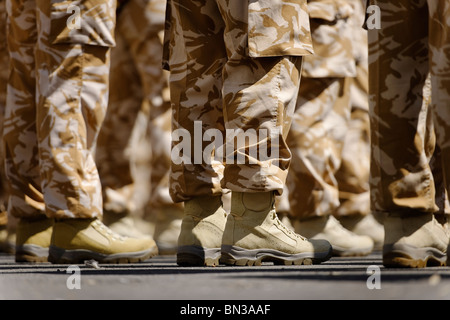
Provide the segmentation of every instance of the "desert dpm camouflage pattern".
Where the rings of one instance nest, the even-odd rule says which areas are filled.
[[[27,218],[46,214],[50,217],[63,218],[81,218],[100,217],[102,213],[102,193],[100,181],[92,152],[104,117],[108,100],[109,56],[110,47],[115,45],[114,35],[116,0],[67,1],[59,0],[7,0],[8,23],[8,42],[10,57],[10,71],[4,127],[6,173],[10,183],[11,193],[8,205],[10,213],[18,217]]]
[[[173,135],[171,177],[171,195],[176,202],[185,201],[197,196],[221,194],[224,189],[245,192],[273,191],[282,192],[290,162],[291,156],[285,140],[291,123],[299,88],[302,56],[313,53],[305,0],[245,1],[241,0],[191,1],[170,0],[167,12],[169,18],[166,31],[167,47],[165,56],[171,72],[170,87],[173,112]],[[253,142],[234,143],[234,136],[225,134],[231,131],[235,133],[261,132],[266,131],[264,138],[257,137]],[[277,150],[278,156],[261,160],[251,154],[250,148]],[[206,150],[212,157],[213,161],[195,161]],[[183,150],[185,154],[176,154],[181,144],[190,146]],[[223,144],[220,140],[225,140],[225,144],[233,147],[220,151]],[[198,143],[185,144],[190,139]],[[245,164],[236,160],[244,158]],[[218,158],[221,151],[224,156]]]
[[[333,214],[340,204],[338,182],[336,176],[342,162],[342,154],[345,141],[348,132],[351,113],[350,87],[351,79],[356,77],[356,64],[354,52],[354,47],[361,44],[354,43],[353,30],[354,8],[349,0],[332,1],[326,0],[308,1],[308,8],[310,12],[312,33],[315,55],[306,57],[303,72],[299,95],[291,129],[288,139],[288,145],[292,152],[292,163],[288,181],[291,216],[301,219],[309,217]]]
[[[100,133],[96,150],[96,159],[104,192],[104,208],[110,212],[142,215],[144,211],[158,206],[171,204],[168,189],[168,178],[170,165],[171,123],[170,105],[168,87],[168,73],[163,71],[161,63],[163,48],[162,43],[165,21],[166,0],[129,0],[123,4],[117,17],[116,32],[116,46],[111,52],[110,98],[107,113]]]
[[[7,18],[5,2],[4,0],[0,1],[0,66],[1,64],[0,73],[0,118],[1,116],[0,126],[4,125],[3,124],[3,118],[4,110],[6,102],[6,94],[7,84],[9,72],[8,65],[9,57],[7,49],[6,28],[6,24]]]
[[[406,0],[394,1],[375,0],[368,1],[368,5],[377,5],[380,9],[381,29],[369,29],[370,112],[372,132],[371,183],[371,205],[374,212],[384,212],[412,214],[426,212],[444,212],[445,187],[448,191],[450,172],[446,165],[449,161],[450,121],[448,110],[450,98],[450,88],[448,84],[450,76],[450,68],[447,54],[450,47],[450,5],[449,1]],[[431,85],[431,102],[426,97],[430,90],[427,81],[430,73]],[[443,186],[442,173],[448,185]]]
[[[8,63],[9,65],[9,55],[7,50],[6,29],[6,22],[7,18],[5,2],[6,1],[2,0],[0,2],[0,132],[3,132],[4,114],[6,103],[6,93],[9,70]],[[4,169],[4,161],[3,146],[0,149],[0,226],[7,224],[6,204],[7,198],[7,184]]]
[[[351,111],[349,124],[341,155],[341,164],[336,176],[338,184],[340,205],[334,213],[337,216],[359,215],[364,216],[370,214],[370,190],[369,186],[370,166],[370,127],[368,93],[368,38],[367,31],[363,28],[365,7],[365,0],[349,0],[349,4],[353,6],[354,13],[351,17],[353,55],[356,66],[356,77],[349,77],[350,85],[350,99]]]

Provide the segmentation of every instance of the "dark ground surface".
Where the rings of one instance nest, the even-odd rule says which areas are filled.
[[[271,264],[264,264],[260,267],[235,267],[221,266],[213,268],[181,268],[176,265],[174,256],[159,256],[140,264],[120,265],[100,265],[98,269],[88,265],[79,265],[79,283],[65,265],[39,264],[16,264],[12,256],[0,255],[0,299],[24,299],[28,300],[43,299],[47,300],[60,299],[76,300],[78,299],[123,300],[135,299],[142,300],[296,300],[355,299],[359,300],[426,299],[450,299],[450,267],[418,269],[387,269],[382,266],[380,253],[374,253],[367,257],[349,258],[333,258],[329,261],[320,265],[308,266],[278,266]],[[68,283],[81,285],[79,289],[68,289]],[[380,271],[372,276],[372,269]],[[372,287],[379,284],[379,289]]]

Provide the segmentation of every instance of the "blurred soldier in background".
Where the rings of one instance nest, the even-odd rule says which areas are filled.
[[[354,13],[350,18],[353,29],[352,34],[352,45],[356,66],[356,77],[350,78],[350,98],[351,110],[349,126],[345,139],[342,151],[341,165],[336,175],[338,183],[340,205],[334,213],[344,227],[360,235],[367,235],[371,237],[377,250],[381,249],[384,239],[384,230],[381,223],[382,217],[373,215],[370,208],[370,189],[369,185],[370,167],[370,127],[368,93],[368,38],[367,31],[363,28],[365,12],[365,0],[348,0],[354,9]]]
[[[291,173],[288,177],[288,188],[290,200],[290,212],[294,220],[295,231],[310,238],[320,238],[328,240],[332,245],[334,254],[344,256],[365,255],[371,252],[375,242],[380,245],[383,239],[382,228],[371,216],[369,206],[369,129],[367,91],[368,82],[367,73],[367,35],[362,28],[364,15],[361,0],[310,0],[308,6],[311,18],[312,34],[315,55],[306,58],[297,106],[291,131],[288,137],[288,144],[293,154]],[[335,217],[343,220],[349,229],[344,228]]]
[[[20,219],[17,228],[16,260],[31,262],[49,261],[57,263],[77,263],[92,259],[102,262],[132,262],[144,260],[156,254],[158,249],[152,240],[141,240],[123,237],[111,231],[101,221],[103,210],[101,185],[93,154],[99,131],[105,115],[108,98],[109,59],[110,47],[115,45],[114,36],[116,1],[112,0],[71,1],[61,2],[22,0],[8,0],[7,4],[8,20],[8,46],[10,58],[10,65],[3,138],[5,145],[6,173],[10,187],[8,212]]]
[[[372,210],[387,215],[384,221],[385,231],[385,241],[383,249],[383,264],[388,267],[420,267],[446,265],[449,237],[447,218],[445,214],[445,190],[449,190],[450,176],[449,164],[450,118],[448,110],[450,103],[450,66],[449,62],[450,36],[450,5],[448,1],[421,0],[417,1],[405,0],[396,1],[370,0],[368,4],[377,6],[376,14],[366,21],[369,31],[369,61],[371,133],[372,148],[370,185]],[[429,72],[431,76],[431,103],[425,99],[428,90],[427,81]],[[379,28],[373,28],[372,19],[379,19]]]
[[[4,114],[6,99],[6,93],[9,69],[8,66],[8,56],[6,34],[6,21],[7,17],[6,10],[5,1],[3,0],[0,3],[0,132],[3,132]],[[8,222],[8,218],[6,209],[7,185],[4,175],[4,163],[3,146],[0,149],[0,251],[9,251],[9,247],[7,241],[8,232],[7,228]]]
[[[165,21],[166,0],[128,0],[119,2],[116,30],[116,47],[111,51],[110,99],[108,108],[98,141],[96,159],[102,184],[104,197],[104,223],[120,234],[136,237],[154,235],[161,253],[175,253],[178,235],[181,223],[182,207],[172,201],[169,195],[168,180],[170,165],[171,123],[170,96],[168,90],[168,75],[162,68],[163,36]],[[149,221],[155,225],[149,225]]]

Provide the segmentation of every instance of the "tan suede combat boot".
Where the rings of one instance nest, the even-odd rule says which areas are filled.
[[[398,267],[421,268],[429,266],[442,266],[446,265],[447,253],[447,248],[449,241],[449,234],[446,222],[442,224],[438,222],[432,213],[424,213],[414,215],[388,214],[384,222],[385,230],[385,243],[383,247],[383,264],[387,267]]]
[[[356,234],[362,236],[362,235],[369,236],[373,240],[374,244],[374,250],[382,250],[383,245],[384,241],[384,227],[371,213],[365,216],[361,215],[355,215],[343,216],[338,218],[343,227],[348,230]]]
[[[370,254],[374,247],[374,242],[370,237],[358,235],[344,228],[334,216],[328,215],[329,216],[316,217],[295,222],[294,225],[295,231],[306,236],[307,237],[313,239],[325,239],[329,241],[333,248],[333,256],[362,256]]]
[[[95,260],[101,263],[126,263],[141,262],[159,254],[155,243],[152,238],[138,239],[125,237],[113,232],[98,219],[64,219],[55,222],[51,242],[49,253],[49,261],[53,263],[72,264],[82,263],[86,260]]]
[[[184,212],[183,208],[174,205],[170,206],[169,205],[156,209],[155,215],[156,217],[154,234],[153,236],[158,247],[160,255],[172,255],[177,253],[178,244],[178,240],[181,230],[182,220],[184,216]]]
[[[43,218],[31,219],[20,219],[18,222],[16,232],[16,241],[15,258],[16,262],[26,262],[39,263],[48,262],[49,248],[51,241],[52,232],[54,223],[53,219],[42,217]]]
[[[6,252],[7,244],[7,239],[8,235],[7,226],[3,225],[0,225],[0,252]]]
[[[140,231],[137,226],[142,220],[136,217],[132,217],[129,213],[123,213],[121,214],[119,213],[104,211],[102,222],[110,229],[115,233],[122,235],[122,236],[139,239],[152,238],[151,236]]]
[[[0,211],[0,252],[6,252],[7,248],[8,235],[7,224],[8,220],[6,211]]]
[[[233,192],[232,197],[231,210],[224,233],[222,248],[222,262],[229,265],[260,265],[265,261],[289,265],[320,263],[327,260],[331,257],[331,245],[325,240],[308,240],[292,231],[282,224],[275,211],[275,198],[273,192],[248,193]]]
[[[222,201],[220,196],[201,196],[185,202],[184,216],[178,241],[177,260],[177,264],[181,266],[218,266],[221,254],[221,247],[223,232],[225,227],[227,214],[222,206]]]

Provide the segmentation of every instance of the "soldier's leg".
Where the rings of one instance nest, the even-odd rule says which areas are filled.
[[[354,3],[357,9],[357,13],[353,19],[354,23],[353,29],[356,38],[353,42],[356,64],[356,76],[350,79],[350,99],[351,111],[349,123],[349,129],[345,139],[342,154],[342,163],[336,175],[339,187],[339,191],[340,205],[336,212],[339,217],[352,215],[365,216],[370,215],[370,195],[369,186],[370,164],[370,125],[368,99],[368,55],[367,48],[368,44],[367,35],[367,31],[362,28],[363,22],[360,18],[363,14],[363,9],[361,5],[361,1],[357,0]]]
[[[390,4],[380,1],[383,22],[397,15],[392,26],[386,26],[378,30],[369,30],[370,48],[370,87],[372,143],[372,161],[371,176],[372,210],[384,212],[433,212],[437,209],[434,199],[434,190],[429,162],[430,151],[424,146],[423,131],[419,131],[419,114],[423,120],[428,112],[424,110],[423,91],[428,72],[427,29],[422,27],[428,25],[428,18],[420,11],[426,9],[424,1],[414,4],[410,1],[403,1],[397,4]],[[391,37],[395,37],[395,46],[389,50],[384,50],[384,45]],[[400,32],[401,27],[406,24],[412,26],[410,32]],[[416,50],[408,53],[409,47]]]
[[[5,1],[1,1],[0,4],[0,135],[3,131],[4,116],[6,101],[6,92],[9,73],[9,57],[7,48],[6,29],[6,23],[7,17]],[[6,208],[7,194],[8,194],[7,190],[8,186],[4,174],[4,160],[3,143],[0,149],[0,251],[9,251],[8,234],[7,228],[8,222],[8,218]]]
[[[448,108],[450,101],[450,90],[448,86],[450,75],[449,58],[447,52],[450,45],[450,4],[444,1],[434,2],[428,0],[429,17],[430,21],[429,28],[429,36],[430,64],[432,100],[431,107],[432,108],[437,144],[439,148],[441,160],[437,165],[442,167],[442,172],[444,179],[444,190],[437,188],[437,193],[439,197],[445,201],[443,205],[444,209],[442,211],[448,214],[448,192],[450,185],[450,170],[448,166],[448,162],[450,158],[450,151],[448,139],[450,135],[449,118]],[[447,265],[450,262],[447,248]]]
[[[223,236],[222,257],[225,251],[225,264],[257,264],[268,254],[274,253],[276,261],[298,262],[327,259],[330,252],[329,243],[311,243],[289,231],[277,221],[273,205],[275,192],[281,192],[290,158],[285,139],[290,124],[289,113],[293,111],[299,84],[299,59],[294,57],[284,57],[274,49],[276,57],[253,59],[247,52],[248,14],[250,10],[248,1],[214,2],[206,1],[201,4],[172,6],[173,16],[180,23],[172,27],[171,93],[175,109],[174,120],[176,128],[184,128],[193,134],[199,127],[201,133],[208,130],[224,137],[223,119],[221,113],[223,102],[226,127],[235,133],[261,129],[267,130],[265,137],[271,141],[256,141],[256,145],[262,146],[266,142],[266,153],[271,142],[280,157],[273,155],[273,159],[265,159],[258,164],[248,164],[257,160],[253,153],[247,151],[249,146],[244,142],[237,146],[233,146],[227,158],[237,160],[226,164],[227,170],[223,185],[233,190],[231,213],[227,224],[228,232]],[[185,202],[185,212],[190,218],[183,221],[181,243],[189,243],[189,237],[203,238],[204,242],[179,248],[178,261],[182,264],[194,264],[193,256],[203,254],[203,263],[212,243],[218,250],[217,260],[220,255],[220,246],[224,229],[224,211],[219,197],[193,197],[185,192],[193,190],[199,195],[215,195],[221,190],[219,169],[211,170],[213,166],[185,165],[172,167],[179,170],[172,170],[172,176],[179,179],[172,182],[172,193],[191,200]],[[278,236],[288,242],[294,243],[294,251],[284,252],[286,248],[281,245],[283,253],[267,245]],[[252,230],[264,222],[276,234],[259,237]],[[270,52],[273,42],[260,41],[258,49]],[[304,8],[297,4],[291,13],[296,14],[295,20],[308,17],[295,10]],[[257,258],[246,255],[254,249],[261,253]],[[200,142],[200,151],[212,143],[206,141],[204,145]],[[192,158],[186,160],[194,160],[196,148],[192,147]],[[183,233],[189,226],[192,231]],[[186,37],[176,37],[184,32]],[[182,50],[185,55],[175,55]],[[246,159],[241,164],[237,159]],[[190,102],[191,108],[184,107]],[[245,237],[238,236],[247,233]]]
[[[92,151],[104,113],[103,107],[107,95],[108,57],[108,46],[114,44],[109,31],[114,25],[114,2],[86,2],[80,3],[82,15],[81,31],[72,38],[67,21],[70,15],[66,7],[62,7],[45,2],[25,1],[30,7],[20,5],[10,12],[10,17],[22,13],[24,8],[29,8],[29,21],[37,21],[36,25],[31,25],[32,30],[37,30],[37,41],[29,47],[18,45],[18,49],[27,48],[34,52],[35,64],[29,74],[36,75],[35,83],[31,83],[23,90],[30,95],[39,94],[30,104],[35,110],[31,112],[30,125],[35,124],[35,140],[26,147],[32,150],[33,156],[39,159],[39,182],[35,187],[26,176],[16,175],[39,192],[42,207],[48,217],[55,219],[55,223],[46,224],[41,219],[36,223],[28,215],[26,219],[22,216],[24,227],[19,226],[17,241],[32,250],[21,255],[26,261],[38,261],[46,259],[61,263],[75,263],[91,258],[105,262],[138,261],[154,254],[154,243],[121,238],[108,230],[98,219],[102,215],[101,194],[98,175],[92,156]],[[8,107],[12,115],[21,108],[21,103],[12,99]],[[14,162],[22,159],[22,150],[15,149],[12,158]],[[101,23],[103,28],[89,29],[92,23]],[[6,139],[7,145],[11,151],[11,141]],[[48,249],[49,234],[52,243]],[[108,244],[99,240],[107,238]],[[91,19],[91,14],[100,20]],[[44,244],[44,231],[47,238]],[[16,211],[13,202],[12,211]],[[101,19],[97,14],[104,15]]]
[[[165,84],[161,68],[162,45],[159,33],[163,30],[165,15],[165,1],[157,0],[131,0],[124,4],[117,18],[116,35],[117,46],[112,51],[112,66],[108,112],[100,134],[97,150],[97,161],[101,164],[100,171],[103,187],[106,191],[105,208],[109,211],[120,213],[134,212],[141,215],[144,206],[148,201],[150,194],[150,167],[142,167],[136,172],[136,162],[151,158],[151,151],[144,155],[147,150],[138,150],[140,140],[147,139],[151,110],[154,106],[159,107],[162,103],[162,91]],[[134,188],[135,180],[147,181],[147,186],[142,183],[139,188]],[[124,130],[117,130],[118,126]],[[119,167],[120,174],[116,172]],[[136,158],[146,158],[141,160]]]
[[[222,102],[222,70],[227,57],[223,39],[224,25],[215,1],[192,3],[187,4],[176,1],[171,1],[172,21],[171,37],[170,78],[170,91],[173,111],[172,124],[172,160],[170,182],[170,193],[175,202],[182,202],[197,196],[221,196],[222,190],[220,183],[223,171],[223,166],[221,162],[204,163],[203,158],[194,159],[195,146],[202,151],[207,144],[202,145],[202,135],[195,137],[194,132],[194,121],[203,132],[211,129],[216,130],[224,136],[224,126]],[[182,154],[177,153],[182,142],[189,142]],[[204,43],[209,46],[197,46]]]
[[[42,186],[47,213],[50,217],[59,218],[100,218],[102,214],[102,198],[100,181],[93,157],[93,149],[106,109],[108,89],[108,80],[109,48],[79,44],[64,43],[55,45],[48,45],[45,39],[40,39],[36,52],[37,77],[39,97],[37,97],[37,129],[38,135]]]
[[[143,108],[143,101],[144,97],[143,86],[139,71],[131,51],[132,44],[129,40],[128,33],[142,35],[143,30],[126,30],[133,21],[133,16],[129,11],[129,7],[135,0],[125,3],[117,18],[116,33],[116,46],[111,51],[111,64],[109,101],[105,119],[100,132],[96,149],[96,159],[103,190],[104,224],[121,234],[126,235],[142,236],[137,230],[134,224],[134,217],[141,214],[150,193],[149,186],[150,176],[149,167],[140,172],[140,177],[148,183],[139,186],[135,184],[135,177],[132,171],[137,152],[144,153],[148,149],[139,149],[136,143],[136,136],[135,132],[137,126],[147,128],[149,114],[145,120],[140,122],[140,113]],[[143,197],[138,197],[138,191]],[[139,20],[139,15],[134,19]]]
[[[329,258],[330,246],[327,241],[310,241],[291,231],[278,220],[275,209],[275,194],[281,194],[285,185],[287,173],[291,158],[287,143],[287,139],[298,94],[302,56],[307,54],[307,48],[303,53],[288,49],[284,54],[276,53],[276,41],[267,34],[252,34],[268,16],[276,18],[279,11],[289,11],[292,16],[283,16],[283,22],[288,24],[298,18],[301,26],[305,28],[305,34],[310,33],[302,1],[294,1],[273,6],[271,2],[250,3],[239,1],[218,1],[225,24],[225,44],[229,53],[229,58],[224,69],[224,83],[223,87],[225,124],[227,130],[226,145],[226,160],[223,185],[232,191],[231,208],[223,238],[222,251],[222,261],[227,264],[246,265],[259,264],[265,260],[288,264],[318,263]],[[271,26],[276,30],[281,20]],[[271,52],[267,57],[264,53],[265,49]],[[307,39],[302,39],[303,44],[307,46]],[[299,30],[292,25],[292,31]],[[255,43],[257,48],[251,46]]]
[[[339,206],[339,187],[336,175],[341,165],[342,153],[345,140],[348,133],[348,125],[350,114],[350,99],[349,90],[350,78],[303,78],[298,104],[290,136],[288,141],[293,155],[292,175],[290,176],[289,190],[291,201],[292,216],[296,219],[294,226],[297,232],[309,238],[326,239],[332,244],[334,255],[362,255],[367,254],[373,249],[373,243],[371,239],[365,236],[359,236],[343,228],[333,215]]]
[[[429,69],[428,42],[428,28],[429,21],[426,1],[409,1],[403,0],[395,3],[384,1],[376,1],[381,10],[382,29],[369,31],[370,73],[370,96],[372,159],[370,183],[372,210],[387,214],[385,221],[385,242],[383,250],[383,261],[385,265],[399,267],[420,267],[445,264],[448,239],[447,231],[436,219],[433,213],[438,212],[434,179],[429,163],[434,150],[434,145],[426,135],[427,105],[424,101],[424,89]]]
[[[342,152],[342,163],[336,175],[339,188],[339,197],[340,205],[334,213],[344,227],[357,234],[370,236],[373,240],[376,249],[381,249],[384,239],[384,229],[381,223],[383,217],[375,217],[370,210],[370,190],[369,186],[370,166],[370,122],[368,100],[368,81],[367,32],[361,27],[363,23],[358,21],[355,27],[355,34],[360,36],[359,40],[355,41],[356,50],[361,52],[360,48],[365,48],[362,52],[355,54],[357,63],[356,68],[356,77],[350,79],[350,91],[351,113],[348,130]]]
[[[175,202],[184,202],[184,216],[178,241],[177,263],[181,265],[217,265],[219,260],[222,235],[226,221],[225,212],[221,204],[222,189],[220,184],[223,174],[223,165],[221,161],[206,162],[201,158],[204,147],[202,136],[206,130],[216,130],[222,137],[218,142],[223,144],[224,122],[222,112],[222,70],[227,57],[223,39],[224,26],[216,1],[199,1],[195,2],[171,1],[168,7],[171,27],[170,32],[170,90],[172,106],[172,145],[170,181],[170,194]],[[194,121],[201,132],[197,140],[194,136]],[[182,152],[176,152],[183,142],[186,146]],[[199,149],[201,154],[194,155]]]
[[[20,219],[17,228],[16,251],[16,261],[47,261],[48,251],[51,235],[52,220],[47,218],[45,214],[45,205],[42,193],[38,153],[37,148],[38,144],[36,122],[36,77],[34,52],[37,40],[36,3],[32,1],[7,1],[8,19],[8,46],[10,58],[10,77],[9,77],[3,136],[5,148],[5,166],[10,192],[8,200],[8,210],[9,214]],[[27,20],[27,24],[22,23]]]
[[[132,172],[138,191],[137,197],[145,200],[145,210],[149,211],[155,220],[154,238],[157,243],[161,253],[176,253],[176,246],[180,228],[183,211],[182,205],[174,203],[169,194],[171,126],[170,93],[168,87],[168,74],[161,68],[161,60],[163,53],[162,34],[165,24],[165,18],[166,0],[135,0],[128,3],[129,11],[121,13],[129,15],[127,26],[123,26],[130,48],[130,52],[137,67],[141,81],[145,104],[149,110],[142,108],[139,118],[140,124],[136,123],[134,133],[135,139],[133,143],[135,152],[132,158]]]
[[[342,156],[342,163],[336,175],[338,180],[340,205],[336,212],[339,217],[343,216],[356,215],[365,216],[369,214],[370,210],[369,180],[370,164],[370,146],[369,117],[368,112],[360,109],[354,109],[351,114],[348,132],[346,136]]]
[[[39,160],[37,156],[36,111],[35,86],[36,88],[34,50],[37,40],[35,5],[34,1],[22,1],[18,2],[8,1],[8,45],[10,57],[10,73],[4,123],[3,140],[5,145],[6,173],[10,184],[9,213],[19,218],[35,218],[45,216],[45,205],[40,187]],[[28,24],[23,24],[19,21],[28,21]]]
[[[369,175],[370,171],[370,124],[368,110],[355,108],[352,112],[348,130],[342,154],[342,163],[336,175],[339,188],[339,198],[340,204],[334,214],[341,224],[347,229],[359,235],[366,235],[371,237],[374,242],[374,248],[381,249],[384,239],[384,229],[382,225],[382,216],[374,216],[370,209]]]
[[[433,113],[437,143],[441,149],[446,189],[449,190],[450,182],[450,170],[447,170],[448,166],[448,160],[450,156],[450,145],[449,143],[450,131],[448,123],[449,115],[447,108],[450,100],[450,90],[447,85],[450,79],[449,57],[446,53],[450,44],[450,26],[449,22],[450,12],[450,3],[443,1],[434,2],[428,0],[428,5],[430,18],[429,33],[430,59],[431,87],[431,106]]]
[[[154,238],[158,245],[160,254],[171,254],[176,253],[177,244],[181,226],[181,221],[183,217],[183,205],[180,203],[174,203],[170,196],[169,189],[170,164],[171,127],[171,119],[172,113],[169,107],[163,114],[157,115],[151,119],[149,137],[148,141],[151,145],[152,151],[151,167],[152,165],[151,186],[151,197],[147,209],[151,215],[155,222]]]
[[[165,23],[166,0],[138,0],[129,2],[130,7],[128,11],[130,23],[124,27],[130,47],[130,52],[137,67],[142,84],[142,89],[144,97],[144,105],[139,116],[143,125],[146,118],[146,126],[136,124],[134,144],[138,150],[146,148],[149,152],[137,152],[134,157],[132,172],[136,182],[149,190],[145,205],[145,210],[156,210],[161,206],[173,204],[168,193],[168,183],[160,182],[164,177],[168,178],[170,169],[171,122],[170,109],[170,93],[168,89],[168,73],[162,69],[163,44],[162,39]],[[161,184],[165,184],[164,195],[160,195],[159,188]],[[150,176],[141,177],[141,173],[147,171]],[[140,190],[139,197],[143,197],[144,190]]]
[[[340,156],[347,125],[348,111],[345,107],[349,101],[349,95],[341,96],[347,86],[349,80],[332,78],[315,79],[303,77],[298,104],[290,134],[288,138],[289,145],[293,155],[295,165],[291,169],[292,173],[289,177],[289,184],[291,207],[293,216],[304,219],[319,216],[328,215],[338,207],[339,203],[337,182],[334,176],[340,165]],[[340,97],[344,99],[340,109],[335,108]],[[333,131],[338,134],[333,135]]]
[[[289,193],[291,202],[291,217],[296,220],[294,224],[295,230],[306,237],[327,239],[333,246],[335,254],[361,254],[370,252],[372,245],[370,239],[362,239],[342,227],[333,215],[339,204],[339,187],[336,174],[341,164],[343,146],[348,130],[351,109],[350,100],[350,79],[356,75],[352,33],[352,8],[348,1],[338,1],[338,6],[324,6],[319,2],[312,2],[308,4],[311,20],[312,38],[316,54],[305,58],[302,81],[292,128],[287,142],[293,154],[292,171],[288,178]]]
[[[0,136],[3,131],[4,116],[6,103],[7,85],[9,74],[9,56],[7,47],[6,28],[6,23],[7,15],[6,10],[5,1],[0,3]],[[0,149],[0,212],[7,212],[5,207],[6,203],[7,191],[7,184],[5,179],[4,164],[4,150],[3,145]]]

